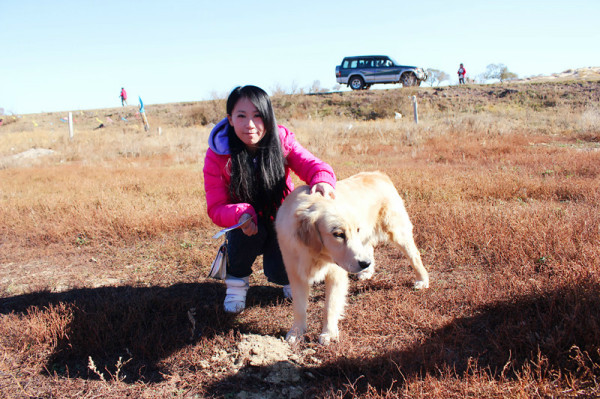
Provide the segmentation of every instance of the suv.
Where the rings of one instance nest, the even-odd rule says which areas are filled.
[[[411,86],[418,86],[427,79],[427,75],[422,68],[400,65],[390,57],[382,55],[372,55],[368,56],[359,56],[345,57],[340,65],[336,66],[336,81],[341,84],[346,84],[354,90],[369,89],[372,84],[387,83],[401,83],[404,87]]]

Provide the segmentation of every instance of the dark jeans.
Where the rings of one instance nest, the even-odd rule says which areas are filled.
[[[257,256],[263,254],[263,267],[265,275],[269,282],[281,285],[285,285],[289,284],[280,249],[277,241],[276,234],[273,223],[259,220],[258,227],[258,233],[252,236],[248,236],[243,233],[241,229],[236,229],[227,233],[227,247],[229,262],[227,273],[234,277],[242,278],[248,276],[252,273],[252,266]]]

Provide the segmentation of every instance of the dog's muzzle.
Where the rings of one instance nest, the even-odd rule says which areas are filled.
[[[361,269],[362,270],[363,270],[367,268],[371,265],[371,261],[359,261],[358,264]]]

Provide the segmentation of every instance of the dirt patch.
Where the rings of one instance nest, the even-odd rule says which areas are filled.
[[[256,392],[249,390],[243,390],[237,393],[235,398],[242,399],[300,398],[305,390],[306,379],[313,377],[302,369],[304,365],[320,363],[314,356],[315,350],[308,348],[296,353],[290,345],[282,338],[252,334],[244,334],[237,345],[237,349],[233,351],[219,350],[208,360],[204,361],[201,366],[207,370],[214,370],[214,377],[222,377],[226,374],[233,378],[237,378],[248,381],[261,381],[264,386],[270,386],[269,391]]]
[[[55,154],[56,152],[52,150],[48,149],[38,148],[31,148],[31,149],[24,151],[20,153],[0,158],[0,168],[15,167],[20,167],[33,166],[41,163],[41,159]]]

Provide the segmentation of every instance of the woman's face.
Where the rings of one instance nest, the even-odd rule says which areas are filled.
[[[249,99],[245,98],[240,98],[235,105],[232,112],[228,117],[229,122],[233,127],[238,138],[251,150],[255,149],[260,141],[265,135],[265,125],[257,109]]]

